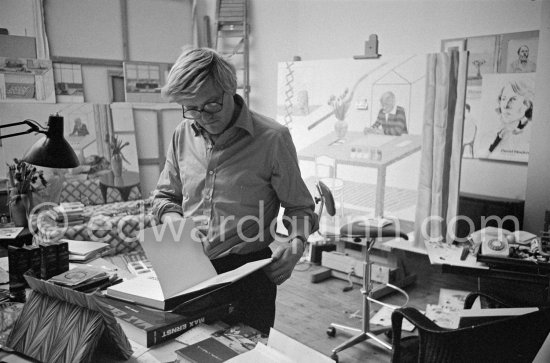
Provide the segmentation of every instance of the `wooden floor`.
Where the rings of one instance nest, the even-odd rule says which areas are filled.
[[[359,285],[354,285],[353,290],[346,292],[341,291],[348,283],[343,280],[333,278],[317,283],[310,282],[311,274],[315,271],[319,271],[322,267],[305,263],[298,264],[291,278],[278,288],[276,321],[274,328],[330,357],[332,349],[353,335],[339,331],[333,339],[325,333],[331,323],[335,323],[360,328],[361,320],[352,314],[357,313],[361,314],[361,294]],[[408,305],[424,310],[427,304],[437,304],[440,288],[445,288],[472,291],[476,289],[477,283],[473,278],[446,274],[442,274],[440,267],[431,266],[427,256],[413,253],[405,253],[405,260],[408,272],[417,274],[417,282],[405,289],[411,298]],[[390,362],[392,354],[374,343],[363,342],[338,354],[339,362],[345,363],[360,362]],[[404,304],[399,294],[392,294],[381,299],[383,301],[398,305]],[[377,310],[378,306],[372,309]]]

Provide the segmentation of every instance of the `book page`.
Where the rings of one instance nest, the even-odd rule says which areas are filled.
[[[186,290],[204,281],[218,275],[208,257],[204,253],[202,244],[192,238],[194,232],[194,224],[192,220],[186,219],[181,221],[159,225],[145,229],[140,233],[139,240],[158,278],[163,294],[166,299],[180,294]]]
[[[273,260],[270,258],[260,260],[251,262],[250,262],[238,268],[221,274],[213,277],[194,286],[184,291],[183,293],[189,293],[203,289],[212,286],[223,284],[227,284],[236,281],[245,276],[269,264]]]

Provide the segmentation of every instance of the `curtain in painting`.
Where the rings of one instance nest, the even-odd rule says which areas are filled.
[[[460,174],[460,168],[467,70],[468,52],[453,50],[449,52],[429,54],[427,62],[426,85],[426,95],[423,126],[423,142],[417,204],[415,220],[415,247],[424,248],[427,241],[436,242],[451,241],[454,234],[454,221],[457,215]]]

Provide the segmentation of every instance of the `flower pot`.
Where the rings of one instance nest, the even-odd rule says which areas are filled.
[[[18,227],[27,227],[28,223],[28,216],[31,210],[32,206],[32,196],[28,194],[12,194],[10,198],[9,206],[10,214],[11,221]]]
[[[114,176],[118,177],[122,176],[122,158],[120,154],[116,154],[112,156],[111,161],[111,168],[114,175]]]

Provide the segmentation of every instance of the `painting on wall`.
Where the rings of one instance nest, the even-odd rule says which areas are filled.
[[[481,37],[473,37],[467,39],[467,48],[470,52],[468,70],[468,81],[481,81],[483,74],[494,73],[497,59],[497,36],[483,36]]]
[[[530,32],[524,32],[507,34],[501,35],[500,46],[500,57],[498,67],[498,73],[517,73],[536,72],[536,66],[538,50],[538,31],[532,31]]]
[[[56,98],[58,103],[84,103],[84,90],[82,78],[81,64],[76,64],[54,63],[53,66],[54,70],[55,88]]]
[[[468,75],[463,143],[463,158],[474,159],[488,159],[527,162],[528,150],[522,147],[513,154],[515,156],[492,152],[488,154],[486,148],[482,144],[489,141],[481,141],[481,132],[488,132],[486,123],[478,122],[488,117],[495,117],[490,111],[483,111],[486,100],[496,108],[494,97],[495,90],[491,91],[484,86],[484,77],[495,74],[524,73],[532,73],[536,71],[536,57],[538,50],[538,43],[539,31],[527,31],[525,32],[509,33],[463,38],[447,39],[441,40],[441,48],[445,49],[451,46],[459,46],[463,43],[466,50],[470,51]],[[484,92],[491,92],[486,96]]]
[[[12,58],[0,57],[0,102],[22,102],[55,103],[54,81],[52,63],[50,60],[27,58]]]
[[[494,74],[486,75],[482,88],[481,113],[483,122],[478,124],[479,136],[474,144],[474,149],[479,158],[520,162],[527,162],[529,155],[529,144],[531,129],[535,78],[534,73],[508,73],[504,74]]]
[[[164,83],[166,78],[166,74],[170,68],[170,64],[160,63],[138,62],[123,62],[126,103],[127,102],[167,102],[160,96],[160,89]]]
[[[421,149],[426,75],[426,55],[405,55],[373,59],[347,59],[283,62],[278,65],[278,84],[277,121],[289,127],[297,151],[304,179],[309,187],[318,175],[318,159],[325,156],[334,159],[338,177],[346,181],[342,190],[335,196],[342,215],[352,216],[356,213],[361,215],[392,216],[405,220],[414,220]]]

